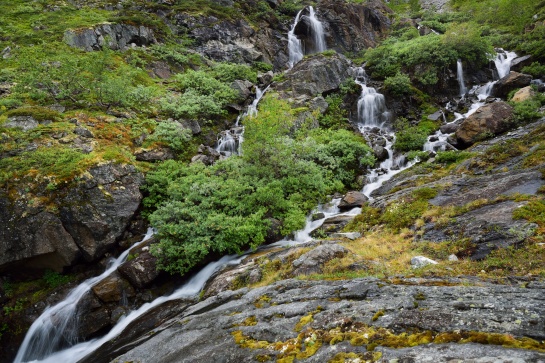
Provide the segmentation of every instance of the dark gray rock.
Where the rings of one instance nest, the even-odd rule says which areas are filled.
[[[174,158],[174,154],[170,149],[166,148],[159,148],[155,149],[148,150],[144,149],[139,150],[134,153],[136,160],[140,161],[153,162],[169,160]]]
[[[212,148],[201,144],[198,149],[198,154],[194,156],[191,160],[192,163],[198,162],[202,162],[206,165],[211,165],[221,158],[221,154],[219,152]]]
[[[74,130],[74,132],[75,134],[85,138],[94,138],[94,136],[92,132],[88,129],[83,127],[77,126]]]
[[[93,51],[100,50],[105,46],[113,50],[125,50],[133,44],[137,46],[146,46],[157,42],[151,29],[143,26],[138,26],[126,24],[101,24],[93,28],[75,29],[66,30],[64,34],[64,41],[70,46],[82,49],[86,51]]]
[[[363,193],[356,191],[350,191],[344,196],[338,206],[341,211],[347,211],[357,207],[360,207],[368,201],[368,199]]]
[[[133,259],[124,263],[118,267],[119,273],[129,281],[134,287],[143,288],[149,286],[160,274],[157,268],[157,258],[156,258],[148,252],[143,252]]]
[[[283,92],[285,97],[296,97],[302,95],[313,98],[317,95],[322,95],[337,90],[345,79],[349,77],[350,62],[343,55],[326,56],[319,54],[304,59],[295,65],[292,69],[285,73],[286,80],[276,85],[276,90]]]
[[[122,278],[116,273],[115,273],[102,280],[91,288],[93,292],[101,301],[105,303],[112,302],[120,302],[124,294],[126,298],[135,296],[135,292],[131,285],[127,281]]]
[[[193,135],[197,135],[201,133],[202,131],[201,127],[198,121],[196,120],[185,120],[181,121],[181,123],[184,128],[190,129]]]
[[[238,93],[238,96],[240,100],[247,100],[251,95],[251,91],[254,86],[252,83],[246,80],[237,80],[233,81],[230,87]]]
[[[63,225],[79,247],[86,259],[92,261],[102,256],[105,251],[113,247],[123,235],[130,221],[134,216],[139,207],[142,196],[140,188],[143,182],[143,175],[137,171],[133,165],[121,165],[109,163],[91,168],[74,187],[69,188],[59,204],[59,215]]]
[[[509,93],[513,90],[518,88],[522,88],[530,85],[532,78],[532,76],[526,74],[522,74],[517,72],[511,71],[508,75],[504,77],[495,83],[492,91],[492,95],[496,97],[506,98]]]

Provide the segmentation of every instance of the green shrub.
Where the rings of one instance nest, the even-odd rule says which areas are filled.
[[[394,127],[398,130],[394,144],[394,148],[399,151],[405,152],[412,151],[421,151],[427,140],[428,135],[429,135],[438,129],[438,125],[434,122],[429,120],[422,120],[416,125],[410,125],[406,119],[400,118],[394,122]]]
[[[406,74],[402,73],[398,73],[392,77],[386,77],[384,83],[384,87],[392,94],[397,96],[401,96],[409,94],[412,92],[412,87],[410,79]]]
[[[533,62],[530,66],[523,67],[522,69],[522,73],[529,74],[533,76],[535,78],[539,78],[545,76],[545,65],[542,64],[537,62]]]
[[[186,147],[188,142],[192,138],[192,133],[190,129],[183,127],[180,123],[172,121],[166,120],[165,121],[159,122],[155,128],[155,130],[151,137],[152,140],[161,142],[165,144],[175,151],[180,152],[184,151]]]
[[[66,275],[62,275],[57,272],[50,270],[46,270],[43,275],[43,279],[47,285],[51,288],[55,288],[59,286],[63,285],[71,281],[71,277]]]
[[[542,93],[538,93],[531,99],[520,102],[511,102],[510,104],[514,107],[514,111],[513,122],[517,125],[522,125],[534,121],[539,118],[543,116],[543,113],[539,111],[540,107],[545,103],[545,97]]]
[[[460,161],[464,160],[472,156],[473,154],[469,152],[459,151],[439,151],[436,156],[435,158],[436,162],[440,163],[449,164],[456,163]]]
[[[45,107],[33,106],[35,107],[24,107],[11,110],[5,113],[7,117],[20,116],[31,116],[36,120],[40,122],[48,120],[51,121],[55,121],[59,120],[61,116],[60,116],[59,112],[50,109]]]

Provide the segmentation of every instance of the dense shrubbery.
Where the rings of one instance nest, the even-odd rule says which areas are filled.
[[[281,233],[286,235],[304,226],[306,213],[328,194],[351,184],[362,168],[374,162],[371,152],[360,137],[343,130],[334,131],[300,130],[294,133],[295,116],[287,103],[268,96],[262,103],[259,116],[245,120],[246,130],[242,156],[234,156],[209,167],[199,164],[188,165],[174,161],[165,162],[147,177],[147,188],[149,195],[145,200],[147,207],[158,207],[150,216],[150,220],[157,229],[161,241],[153,252],[160,258],[160,267],[172,273],[184,273],[210,253],[236,253],[263,243],[274,219],[281,221]]]
[[[423,146],[427,140],[428,135],[437,130],[438,126],[435,122],[428,120],[421,121],[416,125],[409,124],[407,120],[400,118],[394,123],[397,130],[396,139],[394,144],[394,148],[399,151],[407,152],[408,151],[415,151],[422,150]]]
[[[456,64],[456,60],[460,58],[477,66],[481,65],[488,61],[488,55],[492,50],[490,45],[486,39],[480,36],[480,29],[467,24],[451,25],[445,35],[432,35],[403,39],[391,38],[375,49],[369,49],[364,56],[368,62],[369,68],[372,73],[373,77],[379,78],[394,77],[402,71],[406,72],[415,80],[424,85],[433,85],[438,83],[440,74],[450,67]]]
[[[412,93],[412,86],[411,82],[410,77],[403,73],[398,73],[392,77],[386,77],[384,83],[384,87],[392,94],[398,96],[406,95]]]

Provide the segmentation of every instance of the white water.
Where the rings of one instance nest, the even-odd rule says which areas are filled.
[[[225,156],[229,156],[233,154],[242,154],[242,144],[244,140],[244,127],[239,125],[242,118],[249,117],[254,117],[258,115],[257,107],[263,96],[270,86],[268,86],[263,90],[256,86],[256,95],[251,105],[249,105],[245,113],[239,116],[236,121],[235,127],[221,132],[217,144],[216,151],[223,153]]]
[[[309,18],[312,31],[312,35],[315,49],[313,51],[314,53],[318,53],[322,52],[326,50],[325,34],[324,32],[322,23],[316,18],[314,9],[311,5],[309,8]]]
[[[463,71],[462,61],[459,59],[458,58],[457,65],[457,79],[459,84],[460,90],[460,96],[463,97],[464,97],[467,92],[467,89],[465,85]]]
[[[88,293],[93,286],[111,274],[120,265],[125,261],[129,253],[130,249],[148,240],[153,234],[153,230],[149,229],[143,239],[124,252],[116,259],[111,262],[109,266],[101,275],[86,280],[71,291],[66,298],[57,304],[46,309],[31,326],[28,331],[15,359],[14,363],[33,361],[45,358],[49,356],[64,346],[74,346],[78,341],[77,333],[78,327],[78,304],[84,295]]]
[[[476,85],[469,91],[469,95],[473,95],[475,99],[465,114],[454,113],[456,119],[450,123],[456,122],[473,114],[481,107],[486,104],[486,101],[491,95],[494,85],[498,81],[490,81],[483,85]],[[495,58],[494,61],[498,75],[500,79],[509,74],[512,61],[518,56],[513,52],[507,52],[502,49],[500,49]],[[445,151],[447,146],[447,140],[450,134],[444,134],[439,130],[433,135],[429,136],[427,141],[424,146],[424,151]],[[460,89],[461,97],[463,98],[467,92],[463,78],[463,72],[461,62],[459,59],[457,63],[458,80],[460,84]],[[431,141],[432,138],[437,138],[437,141]],[[461,89],[465,89],[464,93]],[[449,107],[447,103],[447,110]]]
[[[289,64],[288,63],[290,69],[298,62],[303,59],[304,55],[301,40],[297,38],[297,37],[294,33],[296,27],[300,19],[301,14],[304,9],[303,9],[298,12],[296,16],[293,24],[288,34],[288,42]]]
[[[512,61],[517,57],[515,52],[504,51],[503,49],[499,49],[501,50],[498,52],[494,61],[498,74],[499,80],[509,74]]]
[[[289,58],[288,65],[290,69],[301,60],[302,60],[305,54],[319,53],[325,51],[327,47],[326,45],[325,36],[323,25],[316,17],[315,11],[313,7],[309,5],[309,15],[305,17],[309,20],[311,36],[314,44],[313,49],[304,50],[303,43],[295,34],[295,29],[302,17],[301,14],[305,9],[300,10],[295,17],[294,22],[288,34],[288,50]]]
[[[367,78],[363,66],[356,69],[356,77],[355,82],[361,87],[362,91],[358,103],[358,126],[361,133],[368,138],[372,134],[377,135],[384,138],[385,142],[384,148],[388,151],[388,158],[380,163],[379,167],[371,170],[367,178],[367,182],[363,189],[362,193],[371,200],[371,193],[380,187],[383,183],[391,178],[398,173],[413,165],[415,163],[406,163],[405,157],[401,155],[397,157],[394,156],[393,147],[395,140],[395,134],[389,130],[387,126],[391,116],[386,106],[385,99],[383,95],[377,92],[375,88],[367,86]]]
[[[67,349],[53,354],[42,360],[35,360],[28,362],[53,363],[67,363],[76,362],[97,350],[100,346],[119,335],[128,325],[147,312],[165,302],[183,298],[192,298],[198,295],[208,280],[216,271],[224,266],[232,264],[235,265],[240,263],[244,256],[234,255],[225,256],[217,261],[209,264],[182,286],[170,295],[158,298],[151,302],[143,305],[138,309],[133,311],[123,318],[113,327],[109,333],[102,338],[78,344]]]

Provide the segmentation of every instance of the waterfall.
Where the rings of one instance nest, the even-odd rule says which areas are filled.
[[[220,152],[227,156],[234,154],[241,154],[242,150],[241,146],[244,139],[244,127],[239,125],[242,118],[249,117],[254,117],[258,115],[257,107],[264,94],[268,90],[269,86],[268,86],[263,90],[256,86],[256,95],[252,103],[242,115],[239,115],[235,123],[235,127],[221,132],[217,144],[216,151]]]
[[[307,52],[304,51],[302,42],[295,34],[296,27],[302,17],[301,15],[305,8],[299,11],[296,16],[293,24],[288,34],[288,46],[289,60],[288,65],[290,69],[304,57],[305,53],[307,54],[323,52],[327,49],[323,25],[316,17],[315,11],[313,7],[309,5],[309,16],[304,15],[309,21],[311,37],[314,45],[314,49],[307,49]]]
[[[464,97],[467,92],[467,89],[465,85],[463,72],[462,61],[459,59],[458,58],[457,65],[457,79],[459,84],[460,90],[460,96],[463,97]]]
[[[291,68],[297,63],[304,58],[302,44],[301,40],[297,38],[297,37],[294,33],[296,27],[300,19],[301,14],[304,9],[303,9],[298,12],[296,16],[293,24],[288,34],[288,41],[289,63],[289,68]]]
[[[312,31],[312,35],[314,42],[315,47],[314,52],[317,53],[325,51],[326,47],[325,36],[322,23],[316,18],[314,9],[311,5],[309,8],[309,18]]]
[[[371,199],[370,194],[377,189],[386,181],[401,171],[413,165],[415,163],[407,163],[403,155],[396,157],[393,151],[393,145],[395,141],[395,134],[388,129],[387,124],[390,118],[390,113],[386,107],[385,99],[383,95],[377,92],[375,88],[367,86],[367,77],[363,67],[359,67],[355,69],[356,76],[354,81],[361,87],[362,91],[357,103],[358,109],[358,127],[361,133],[370,141],[371,136],[384,139],[384,147],[388,154],[387,159],[381,162],[378,168],[372,169],[367,178],[367,182],[363,189],[362,193]]]
[[[88,293],[93,286],[111,274],[120,265],[125,261],[129,253],[130,249],[148,240],[153,234],[153,230],[149,229],[143,239],[121,254],[117,259],[113,260],[109,266],[101,275],[86,280],[71,291],[64,300],[53,306],[47,308],[30,327],[18,352],[14,362],[16,363],[40,360],[50,356],[55,352],[68,346],[75,346],[78,342],[78,304],[82,297]],[[71,359],[67,361],[75,361]]]
[[[517,57],[515,52],[507,52],[502,49],[500,49],[495,58],[494,61],[498,74],[499,80],[509,74],[512,61]]]

